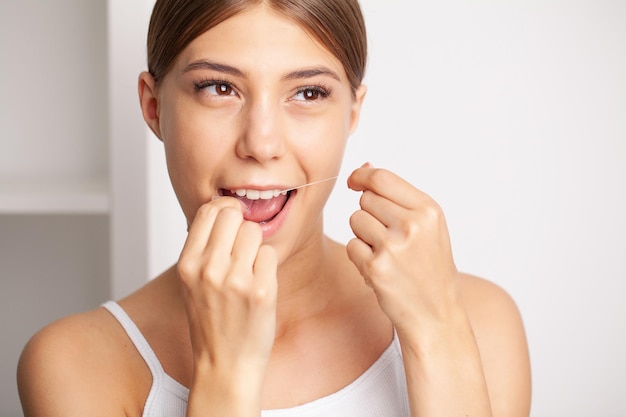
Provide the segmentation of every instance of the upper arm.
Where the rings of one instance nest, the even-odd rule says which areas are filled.
[[[479,349],[484,372],[487,384],[494,417],[503,416],[528,416],[530,412],[531,382],[529,353],[522,318],[514,301],[504,290],[494,284],[476,277],[465,275],[462,280],[462,290],[465,306]]]
[[[121,389],[115,386],[115,378],[111,378],[110,371],[104,372],[108,358],[99,357],[100,350],[93,330],[83,320],[70,318],[52,324],[40,331],[28,342],[19,360],[17,377],[18,389],[25,417],[58,417],[111,416],[125,415],[121,406],[122,402],[114,401],[113,397],[118,396]]]

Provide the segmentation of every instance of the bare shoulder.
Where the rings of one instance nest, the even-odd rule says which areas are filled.
[[[137,396],[141,395],[141,384],[133,383],[129,375],[150,377],[148,368],[136,359],[137,355],[122,329],[106,310],[101,308],[65,318],[47,326],[33,336],[22,352],[18,367],[18,386],[25,417],[50,416],[121,415],[136,415],[137,406],[136,402]]]
[[[470,315],[474,316],[475,320],[487,319],[494,313],[504,314],[503,319],[515,319],[519,317],[519,312],[513,298],[504,289],[492,282],[487,280],[470,274],[460,273],[461,290],[464,304]]]
[[[473,329],[477,338],[485,338],[508,339],[523,343],[523,348],[526,348],[525,334],[522,319],[518,308],[514,300],[504,289],[492,282],[469,274],[460,274],[462,299]]]
[[[467,274],[461,274],[461,289],[463,302],[479,348],[484,370],[495,415],[528,415],[530,406],[531,387],[530,362],[524,326],[518,307],[512,297],[502,288],[487,280]],[[520,414],[520,410],[525,410]]]

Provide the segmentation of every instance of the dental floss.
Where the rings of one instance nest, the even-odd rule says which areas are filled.
[[[312,182],[294,187],[279,191],[282,193],[287,192],[305,187],[306,187],[320,183],[336,179],[340,176],[339,175],[332,177]]]

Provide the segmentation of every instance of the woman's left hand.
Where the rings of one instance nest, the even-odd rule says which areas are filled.
[[[359,270],[366,282],[375,292],[383,310],[393,323],[401,337],[422,333],[435,324],[435,328],[462,311],[458,290],[458,273],[453,260],[448,230],[442,210],[434,200],[392,172],[366,164],[351,174],[347,185],[353,190],[362,192],[360,203],[361,208],[351,216],[350,225],[356,237],[348,243],[347,250],[349,257]]]

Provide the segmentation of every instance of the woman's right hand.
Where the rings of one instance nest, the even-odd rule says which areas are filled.
[[[201,206],[194,219],[178,263],[177,270],[187,311],[194,362],[194,374],[189,401],[188,416],[195,415],[193,409],[200,409],[207,405],[219,415],[223,413],[233,415],[255,415],[260,409],[260,398],[267,365],[274,341],[276,324],[277,262],[275,251],[272,247],[262,244],[262,231],[257,223],[244,220],[239,200],[231,197],[222,197]]]

